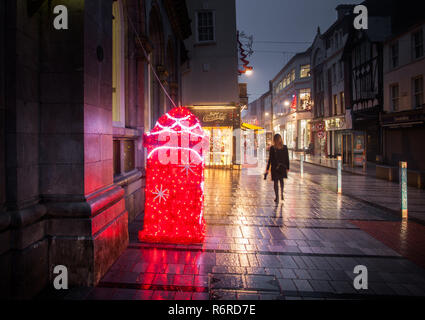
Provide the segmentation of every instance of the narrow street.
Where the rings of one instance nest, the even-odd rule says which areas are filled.
[[[345,195],[339,196],[328,188],[311,178],[330,180],[318,166],[305,165],[305,178],[301,180],[296,162],[285,185],[285,200],[278,205],[274,204],[274,194],[272,181],[263,181],[262,170],[231,171],[227,170],[206,170],[205,195],[205,216],[207,224],[207,236],[204,244],[199,246],[155,245],[138,243],[137,234],[143,224],[140,217],[130,228],[130,245],[101,281],[99,285],[88,293],[86,299],[191,299],[195,300],[210,299],[321,299],[425,296],[425,265],[424,261],[425,227],[414,222],[403,223],[390,212]],[[354,268],[357,264],[368,267],[369,290],[357,291],[353,288]],[[378,240],[383,233],[385,244]]]

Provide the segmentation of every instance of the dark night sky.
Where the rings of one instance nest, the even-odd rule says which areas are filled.
[[[358,4],[363,0],[236,0],[237,12],[237,26],[238,30],[254,36],[254,50],[263,51],[274,51],[301,52],[308,48],[315,36],[319,25],[322,33],[333,24],[337,17],[335,8],[340,4]],[[250,60],[255,72],[249,77],[244,76],[240,77],[240,82],[247,82],[250,103],[268,90],[268,81],[274,77],[291,57],[290,54],[262,52],[255,52]],[[262,43],[262,41],[305,42],[310,43],[290,44]]]

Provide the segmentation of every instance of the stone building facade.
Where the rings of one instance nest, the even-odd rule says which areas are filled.
[[[192,111],[200,120],[205,132],[210,138],[210,149],[206,157],[206,165],[210,167],[231,168],[236,169],[240,168],[240,129],[241,121],[238,76],[238,57],[236,19],[236,0],[187,0],[187,5],[192,25],[192,35],[185,40],[185,44],[188,51],[189,60],[184,66],[182,81],[182,103]]]
[[[400,161],[407,161],[409,170],[420,171],[423,177],[425,170],[425,152],[422,146],[425,138],[425,102],[424,98],[425,56],[424,44],[425,38],[425,21],[418,23],[413,23],[391,37],[384,43],[383,54],[384,77],[383,84],[383,97],[384,105],[380,120],[383,130],[383,160],[387,165],[398,166]],[[410,177],[413,185],[416,177]]]
[[[160,114],[171,107],[148,65],[141,43],[146,50],[163,85],[175,100],[179,102],[180,66],[184,58],[184,40],[191,32],[185,1],[89,0],[34,1],[8,0],[0,3],[0,275],[0,297],[23,298],[32,297],[45,288],[51,286],[54,266],[63,265],[68,268],[70,286],[94,286],[128,245],[128,223],[141,213],[143,208],[144,158],[142,143],[143,133],[151,128]],[[68,8],[69,30],[53,29],[54,7],[60,4]]]
[[[296,151],[302,151],[308,149],[311,142],[311,137],[312,101],[311,97],[312,89],[312,82],[310,61],[311,51],[310,47],[304,52],[298,53],[289,61],[271,81],[271,88],[273,111],[273,129],[275,133],[279,133],[283,137],[284,143],[288,146],[289,150]]]

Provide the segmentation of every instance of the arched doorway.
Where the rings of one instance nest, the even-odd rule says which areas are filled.
[[[161,74],[164,69],[164,37],[162,21],[158,7],[153,4],[149,17],[149,38],[153,45],[153,51],[151,55],[151,63],[161,80]],[[166,112],[164,94],[158,81],[151,71],[150,81],[151,95],[152,127],[162,114]]]

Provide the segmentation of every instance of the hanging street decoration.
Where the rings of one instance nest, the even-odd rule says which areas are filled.
[[[247,57],[252,55],[253,51],[252,52],[253,36],[247,37],[244,32],[239,32],[238,30],[237,35],[237,41],[239,48],[239,58],[242,63],[242,70],[239,69],[239,75],[246,74],[248,70],[249,71],[253,71],[253,67],[249,66],[249,62],[250,63],[247,59]],[[245,49],[244,46],[241,41],[241,37],[248,40],[247,48],[248,46],[248,53]]]
[[[293,96],[293,99],[290,106],[291,109],[297,110],[297,96],[295,93]]]
[[[173,109],[159,119],[152,131],[144,135],[144,146],[147,150],[145,201],[145,213],[143,230],[139,232],[139,240],[143,242],[158,243],[189,244],[202,243],[205,236],[205,221],[203,216],[204,188],[204,154],[209,148],[209,138],[204,132],[197,117],[184,107],[179,107]]]

